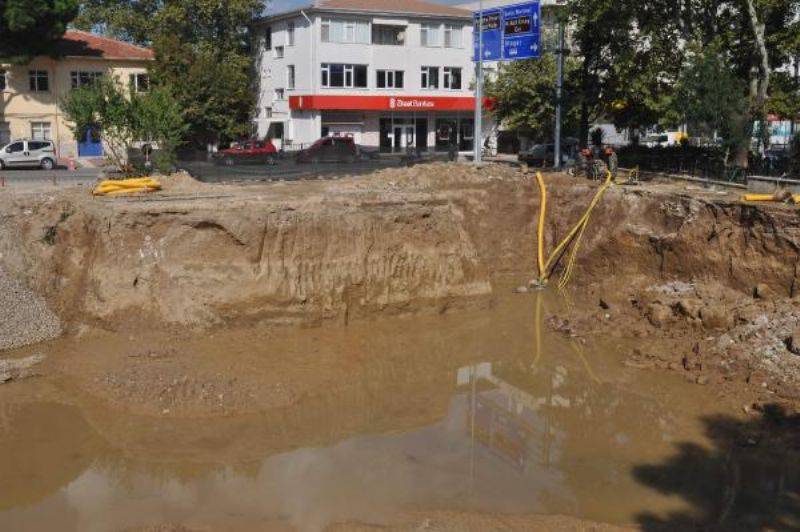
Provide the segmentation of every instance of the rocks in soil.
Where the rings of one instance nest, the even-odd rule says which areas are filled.
[[[753,292],[753,298],[765,300],[770,299],[775,295],[769,286],[763,283],[759,283],[754,287]]]
[[[59,319],[51,312],[42,298],[38,296],[0,267],[0,350],[17,348],[55,338],[61,334],[62,330]]]
[[[721,305],[713,305],[711,306],[703,307],[700,311],[700,315],[703,325],[706,329],[725,330],[729,328],[733,325],[733,319],[731,314],[725,306]]]
[[[792,354],[800,355],[800,328],[796,328],[787,340],[787,347]]]
[[[0,360],[0,384],[29,377],[33,374],[32,368],[45,360],[45,356],[40,354],[21,359],[14,359]]]
[[[669,323],[673,318],[673,312],[669,307],[660,303],[653,303],[647,306],[645,315],[650,323],[654,326],[661,327]]]

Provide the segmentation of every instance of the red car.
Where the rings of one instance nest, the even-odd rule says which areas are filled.
[[[248,140],[232,144],[230,148],[222,150],[214,154],[214,159],[215,163],[230,166],[238,164],[273,164],[277,159],[278,151],[270,140]]]

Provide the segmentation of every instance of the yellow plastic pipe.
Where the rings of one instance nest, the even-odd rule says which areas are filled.
[[[538,227],[538,259],[539,279],[542,280],[545,276],[545,269],[546,267],[544,255],[544,229],[546,216],[547,200],[547,190],[541,172],[536,172],[536,177],[539,187],[541,200]]]

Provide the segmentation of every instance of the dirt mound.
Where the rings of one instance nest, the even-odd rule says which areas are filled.
[[[59,319],[50,311],[44,300],[0,267],[0,350],[11,349],[55,338],[61,334],[61,327]]]

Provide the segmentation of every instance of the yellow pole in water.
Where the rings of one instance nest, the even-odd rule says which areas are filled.
[[[544,253],[544,229],[546,216],[547,200],[547,190],[541,172],[536,172],[536,177],[539,187],[541,200],[538,227],[538,260],[539,280],[541,281],[545,280],[546,274],[546,267]]]

